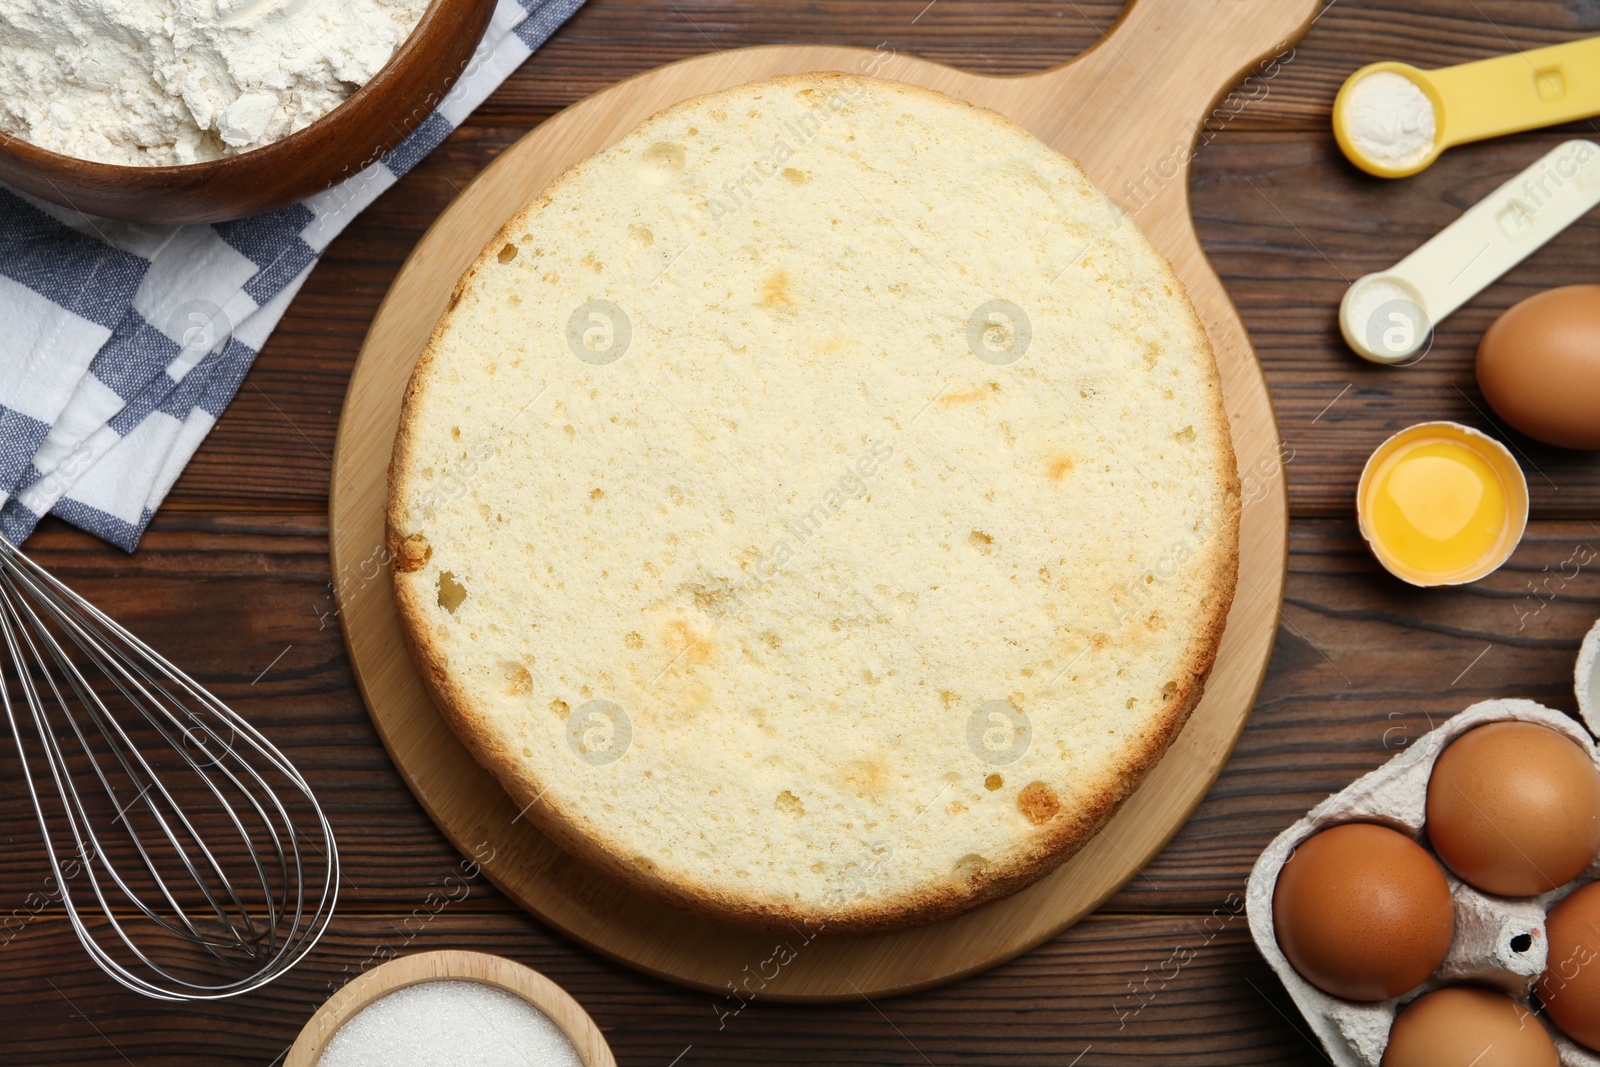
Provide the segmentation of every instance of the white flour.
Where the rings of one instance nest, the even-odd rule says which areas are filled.
[[[183,164],[240,153],[276,141],[325,115],[378,72],[416,25],[430,0],[0,0],[0,129],[44,148],[80,158],[127,165]]]
[[[1411,79],[1392,71],[1379,71],[1363,77],[1352,86],[1344,104],[1344,123],[1346,131],[1357,147],[1368,158],[1395,168],[1409,167],[1423,161],[1432,150],[1436,136],[1436,119],[1430,99]]]

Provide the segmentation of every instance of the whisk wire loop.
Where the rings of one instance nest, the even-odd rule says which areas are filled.
[[[151,997],[173,1001],[222,999],[258,988],[296,964],[323,936],[337,899],[339,862],[331,827],[303,776],[264,735],[163,657],[0,536],[0,639],[13,667],[0,699],[13,733],[28,793],[44,837],[50,868],[71,925],[93,960],[121,985]],[[201,949],[205,958],[243,977],[216,978],[176,951],[184,945]],[[81,871],[100,914],[97,922],[82,911],[72,883]],[[100,795],[86,794],[79,786],[92,780]],[[41,755],[30,758],[30,735]]]
[[[202,891],[218,918],[232,929],[231,919],[210,893],[206,880],[194,869],[186,849],[161,811],[159,800],[165,800],[219,879],[226,875],[172,799],[160,777],[138,751],[116,720],[101,714],[84,677],[26,601],[15,603],[6,597],[6,616],[21,622],[21,612],[26,612],[39,641],[48,647],[53,661],[67,678],[86,712],[111,744],[112,753],[137,792],[124,802],[109,779],[72,709],[72,703],[64,699],[53,676],[44,677],[82,749],[89,754],[95,774],[117,808],[116,822],[126,819],[132,806],[148,799],[149,810],[169,844]],[[185,925],[185,935],[202,944],[212,943],[190,922],[168,890],[141,839],[133,834],[130,840],[169,907]],[[98,855],[100,846],[71,776],[63,774],[62,781],[70,793],[72,806],[90,835],[90,847]],[[179,934],[162,916],[143,904],[112,867],[107,871],[127,899],[148,918]],[[119,690],[154,723],[165,739],[170,740],[159,720],[152,718],[137,696],[113,676]],[[38,659],[34,635],[22,627],[20,633],[30,652]],[[23,686],[32,694],[36,694],[31,677],[23,674]],[[0,583],[11,587],[10,575],[0,576]],[[30,707],[39,707],[36,695],[30,699]],[[235,907],[243,908],[235,895]],[[92,863],[88,873],[95,878]]]

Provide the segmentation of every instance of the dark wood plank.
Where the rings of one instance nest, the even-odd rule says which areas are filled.
[[[1562,134],[1543,132],[1458,148],[1420,175],[1402,182],[1386,182],[1363,175],[1345,161],[1330,138],[1288,134],[1243,133],[1218,138],[1197,155],[1191,194],[1197,225],[1208,253],[1238,305],[1266,371],[1283,439],[1294,455],[1288,467],[1291,510],[1297,517],[1350,515],[1360,470],[1373,449],[1389,435],[1418,421],[1448,419],[1471,425],[1511,444],[1528,479],[1533,511],[1544,518],[1600,515],[1600,460],[1596,454],[1552,448],[1508,429],[1485,402],[1474,377],[1477,346],[1484,330],[1508,307],[1544,289],[1600,279],[1600,217],[1588,215],[1436,328],[1433,345],[1420,362],[1401,368],[1362,361],[1345,345],[1336,323],[1339,303],[1352,280],[1392,265],[1502,183],[1566,139]]]
[[[1380,572],[1351,523],[1306,520],[1292,526],[1288,587],[1273,660],[1245,734],[1206,800],[1163,853],[1108,906],[1147,911],[1174,897],[1191,907],[1241,882],[1268,841],[1319,801],[1394,756],[1434,726],[1479,700],[1521,697],[1572,713],[1575,709],[1572,674],[1578,643],[1600,613],[1600,525],[1585,521],[1535,524],[1508,566],[1473,587],[1419,592]]]
[[[601,959],[540,926],[483,882],[424,922],[461,860],[421,810],[384,754],[353,686],[330,600],[324,511],[335,427],[351,365],[383,292],[428,223],[485,164],[539,120],[624,76],[711,49],[780,42],[879,43],[974,70],[1007,75],[1046,68],[1094,44],[1122,10],[1119,0],[812,0],[594,0],[433,155],[336,240],[134,557],[50,522],[28,550],[213,688],[271,734],[306,772],[334,820],[348,873],[334,930],[303,968],[244,1002],[195,1008],[157,1005],[118,991],[82,955],[45,890],[43,856],[8,744],[0,757],[0,1061],[29,1065],[269,1063],[332,987],[390,954],[436,947],[480,948],[529,962],[569,988],[597,1016],[625,1065],[683,1063],[1322,1063],[1284,993],[1251,945],[1242,917],[1226,919],[1260,848],[1311,805],[1404,748],[1433,724],[1477,699],[1523,695],[1571,711],[1570,667],[1580,636],[1600,611],[1600,461],[1507,436],[1522,453],[1538,517],[1510,566],[1470,589],[1417,592],[1381,574],[1353,529],[1351,497],[1361,462],[1388,432],[1423,418],[1453,418],[1498,433],[1472,382],[1476,339],[1500,309],[1544,287],[1600,278],[1596,221],[1587,219],[1446,323],[1426,361],[1400,371],[1360,363],[1338,341],[1333,312],[1348,280],[1393,262],[1563,137],[1597,135],[1591,122],[1455,150],[1421,176],[1394,184],[1366,178],[1340,159],[1327,128],[1333,92],[1353,68],[1382,57],[1436,67],[1600,32],[1600,0],[1335,0],[1300,47],[1226,101],[1204,135],[1191,189],[1198,229],[1260,350],[1291,459],[1285,469],[1293,514],[1289,587],[1275,656],[1250,724],[1216,787],[1166,850],[1098,915],[1013,963],[943,989],[880,1003],[793,1008],[756,1002],[717,1026],[732,1002],[676,989]]]
[[[1058,65],[1099,42],[1124,7],[1118,0],[935,0],[879,0],[870,4],[839,0],[798,4],[750,3],[731,0],[636,0],[630,3],[591,3],[517,76],[509,80],[474,116],[473,122],[533,121],[635,72],[712,50],[777,43],[878,45],[885,42],[896,49],[969,70],[996,75],[1025,74]],[[1335,91],[1352,70],[1379,59],[1403,60],[1427,68],[1487,58],[1507,51],[1552,44],[1600,31],[1600,9],[1590,0],[1409,0],[1403,5],[1374,0],[1336,0],[1282,66],[1294,77],[1265,76],[1266,91],[1251,89],[1249,106],[1218,121],[1257,128],[1324,128]]]
[[[419,886],[438,884],[461,859],[431,824],[391,764],[368,718],[348,666],[331,594],[325,515],[202,517],[163,513],[136,555],[129,557],[57,522],[49,522],[26,544],[30,555],[180,666],[270,736],[309,779],[331,817],[345,867],[343,890],[350,902],[409,909]],[[48,866],[9,738],[0,748],[0,887],[0,915],[12,910],[42,885]]]
[[[1218,784],[1168,848],[1110,904],[1116,910],[1203,912],[1242,884],[1256,856],[1272,837],[1320,799],[1376,766],[1430,727],[1476,700],[1521,695],[1570,712],[1575,706],[1570,672],[1580,638],[1600,612],[1600,522],[1536,522],[1509,566],[1474,587],[1422,592],[1382,574],[1348,521],[1297,522],[1291,540],[1290,578],[1277,651],[1250,724]],[[330,813],[346,864],[345,907],[410,908],[421,887],[438,883],[460,860],[415,802],[381,748],[350,675],[328,589],[326,534],[319,517],[163,515],[133,558],[53,522],[28,544],[35,557],[196,676],[273,737],[306,773]],[[16,906],[42,883],[46,866],[9,744],[0,755],[0,902],[0,914]]]
[[[1530,483],[1534,515],[1553,518],[1600,514],[1600,464],[1594,455],[1543,446],[1505,427],[1481,398],[1473,368],[1478,339],[1495,317],[1516,302],[1546,288],[1600,278],[1600,217],[1584,218],[1440,326],[1428,356],[1412,367],[1382,367],[1360,360],[1344,345],[1336,324],[1337,305],[1350,281],[1396,262],[1500,183],[1562,140],[1561,134],[1530,134],[1466,148],[1405,183],[1381,183],[1358,173],[1339,156],[1331,140],[1291,134],[1238,133],[1219,138],[1199,151],[1191,194],[1201,238],[1242,313],[1267,372],[1282,435],[1295,454],[1288,471],[1292,514],[1310,516],[1349,515],[1361,465],[1384,437],[1413,422],[1443,417],[1476,426],[1514,445]],[[338,416],[348,375],[370,319],[416,236],[480,165],[514,140],[519,129],[475,127],[463,130],[333,243],[229,408],[173,491],[168,509],[322,509],[325,502]]]
[[[1325,1062],[1289,1020],[1294,1006],[1252,945],[1237,898],[1204,915],[1180,918],[1096,917],[1030,954],[953,986],[894,1000],[795,1007],[696,992],[670,987],[572,948],[523,915],[483,915],[445,906],[414,938],[401,934],[388,919],[345,913],[306,962],[266,990],[220,1006],[157,1005],[123,992],[90,967],[73,965],[80,950],[65,922],[40,917],[0,951],[0,1004],[7,1005],[2,1047],[8,1064],[150,1064],[165,1067],[261,1067],[281,1055],[322,1000],[343,981],[393,954],[447,947],[498,953],[530,965],[565,987],[596,1018],[623,1067],[711,1064],[912,1065],[959,1063],[1051,1067],[1180,1062],[1193,1065],[1310,1064]],[[803,943],[792,965],[804,966]]]

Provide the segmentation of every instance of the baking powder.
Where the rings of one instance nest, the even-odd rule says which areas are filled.
[[[1411,79],[1392,71],[1378,71],[1361,78],[1350,89],[1344,104],[1344,123],[1346,131],[1362,154],[1373,160],[1395,168],[1410,167],[1422,162],[1434,148],[1437,130],[1433,105],[1428,97]]]
[[[377,73],[416,26],[430,0],[0,0],[0,129],[51,150],[84,159],[127,165],[185,164],[245,152],[285,137],[328,113]]]

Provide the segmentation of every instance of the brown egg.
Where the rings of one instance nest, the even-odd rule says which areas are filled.
[[[1537,986],[1548,1017],[1575,1040],[1600,1052],[1600,883],[1591,883],[1561,900],[1547,915],[1548,965]]]
[[[1575,878],[1600,853],[1600,774],[1590,756],[1570,739],[1541,725],[1521,722],[1498,722],[1472,729],[1448,746],[1435,763],[1428,787],[1425,831],[1437,855],[1456,875],[1482,891],[1505,896],[1526,896],[1546,892]]]
[[[1392,1027],[1380,1067],[1559,1067],[1558,1053],[1548,1033],[1528,1009],[1500,993],[1474,987],[1446,987],[1424,995],[1401,1012]]]
[[[1450,945],[1454,917],[1450,891],[1443,870],[1425,850],[1399,832],[1373,824],[1351,823],[1324,830],[1303,842],[1280,871],[1272,900],[1277,940],[1293,967],[1308,981],[1330,994],[1352,1000],[1375,1001],[1405,993],[1429,977],[1444,959]]]
[[[1544,291],[1524,300],[1504,312],[1482,337],[1477,359],[1477,378],[1484,396],[1503,419],[1527,435],[1550,444],[1570,449],[1600,449],[1600,285],[1576,285]]]

